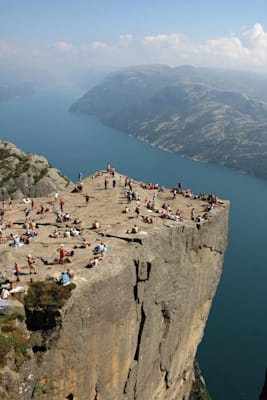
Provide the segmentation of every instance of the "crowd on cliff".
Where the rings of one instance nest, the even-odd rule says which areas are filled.
[[[184,190],[182,180],[170,190],[156,183],[140,183],[125,176],[116,176],[115,169],[107,162],[107,169],[94,175],[93,179],[103,177],[103,190],[114,190],[118,185],[122,192],[126,203],[122,208],[122,213],[126,214],[126,218],[136,218],[136,222],[126,230],[126,234],[138,234],[140,230],[140,223],[151,225],[155,224],[155,218],[167,219],[176,222],[190,219],[197,224],[207,221],[218,205],[218,198],[213,194],[197,194],[190,188]],[[21,210],[24,214],[23,231],[19,230],[14,231],[14,225],[19,222],[8,220],[9,211],[15,211],[13,200],[3,200],[1,214],[0,243],[15,248],[25,245],[31,245],[38,238],[44,220],[53,213],[54,217],[54,227],[48,235],[51,239],[76,238],[80,240],[78,248],[90,248],[91,245],[84,236],[89,229],[98,232],[102,229],[100,220],[95,219],[86,226],[83,220],[69,212],[65,199],[55,192],[49,204],[44,204],[37,199],[23,198],[20,203],[26,207]],[[57,256],[45,258],[28,254],[27,258],[28,272],[21,270],[19,261],[24,262],[23,260],[18,260],[13,268],[14,277],[18,283],[22,275],[38,274],[39,270],[37,259],[46,265],[64,264],[73,261],[74,251],[66,249],[63,243],[57,249]],[[189,200],[196,200],[205,201],[205,209],[200,212],[196,212],[196,206],[190,206],[190,215],[184,215],[184,211],[180,208],[175,208],[177,196],[181,196]],[[89,268],[96,267],[110,249],[102,242],[91,249],[92,255],[85,267]],[[88,207],[94,197],[94,193],[89,195],[88,191],[84,193],[83,173],[79,173],[78,182],[70,192],[83,196],[85,200],[84,206]],[[147,192],[143,199],[139,192],[138,187]],[[159,197],[164,197],[164,201],[160,203]]]

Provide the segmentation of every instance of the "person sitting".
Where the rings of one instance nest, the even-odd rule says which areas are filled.
[[[75,185],[72,191],[70,192],[75,193],[80,193],[83,189],[83,184],[81,181],[79,184]]]
[[[63,217],[63,221],[66,222],[71,220],[71,217],[69,213],[65,213]]]
[[[59,238],[60,236],[60,232],[56,227],[53,233],[49,235],[49,237],[54,238]]]
[[[138,233],[139,229],[137,225],[136,224],[132,227],[131,232],[132,233]]]
[[[0,294],[1,299],[7,299],[9,295],[10,294],[8,289],[4,287],[1,289],[1,296]]]
[[[103,255],[106,250],[106,245],[102,242],[96,246],[93,251],[94,254],[101,254]]]
[[[100,228],[100,225],[98,221],[94,221],[92,224],[92,229],[96,229]]]
[[[62,223],[63,221],[63,216],[61,215],[57,215],[56,222],[58,223]]]
[[[78,191],[81,192],[83,189],[83,182],[80,182],[77,186]]]
[[[182,210],[178,209],[177,208],[176,214],[179,218],[181,221],[183,218],[183,214]]]
[[[87,242],[86,239],[83,238],[82,244],[81,244],[80,248],[86,248],[90,246],[91,245],[90,242]]]
[[[75,217],[73,221],[74,222],[72,223],[76,225],[77,223],[77,225],[82,224],[82,220],[78,219],[80,218]]]
[[[20,242],[20,237],[18,235],[14,235],[13,242],[13,247],[17,247],[22,246],[23,243]]]
[[[74,272],[68,268],[66,272],[67,275],[69,275],[69,278],[72,279],[74,278]]]
[[[147,223],[152,224],[153,223],[153,219],[152,216],[145,216],[147,217],[143,217],[143,221]]]
[[[63,285],[61,286],[65,286],[69,284],[70,284],[71,278],[70,280],[70,276],[67,273],[63,272],[62,271],[61,276],[59,282],[59,284]]]
[[[122,212],[123,213],[128,213],[130,210],[128,206],[125,206],[125,207]]]
[[[86,268],[90,268],[97,267],[99,263],[100,260],[102,260],[102,257],[96,256],[94,256],[94,258],[90,260],[87,266],[86,267]]]

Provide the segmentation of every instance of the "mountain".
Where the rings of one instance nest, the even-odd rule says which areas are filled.
[[[137,137],[159,147],[180,155],[203,161],[207,161],[221,164],[238,169],[259,177],[267,179],[267,99],[265,88],[267,83],[267,75],[258,75],[248,72],[215,70],[188,66],[173,68],[162,65],[149,65],[129,68],[112,73],[98,85],[89,90],[83,97],[73,104],[70,111],[95,115],[107,125]]]
[[[10,198],[14,199],[26,197],[41,197],[56,191],[62,190],[71,182],[65,177],[58,170],[52,167],[44,157],[32,154],[27,154],[23,152],[11,143],[4,141],[0,141],[0,199],[4,200],[5,199]]]

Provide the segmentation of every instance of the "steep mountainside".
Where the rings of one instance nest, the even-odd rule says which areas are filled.
[[[0,141],[0,199],[30,197],[39,197],[44,196],[55,191],[63,190],[69,183],[68,178],[64,177],[58,170],[52,167],[44,157],[31,154],[27,154],[18,149],[16,146],[8,142]]]
[[[99,85],[89,91],[71,107],[71,111],[83,113],[94,114],[106,124],[122,131],[126,132],[150,143],[178,154],[203,161],[215,162],[239,169],[267,179],[267,104],[263,89],[266,85],[267,80],[266,76],[254,76],[249,73],[242,73],[203,69],[197,69],[190,67],[170,68],[166,66],[147,66],[123,70],[112,74]]]

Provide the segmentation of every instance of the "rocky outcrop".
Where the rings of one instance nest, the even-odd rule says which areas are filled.
[[[90,218],[100,220],[100,230],[85,229],[84,236],[91,243],[91,247],[103,240],[110,250],[97,268],[89,269],[85,268],[88,258],[87,251],[76,246],[72,267],[75,273],[77,285],[67,303],[60,309],[51,305],[45,313],[40,304],[35,308],[26,309],[31,349],[30,359],[25,361],[17,375],[13,377],[9,374],[10,381],[8,385],[9,400],[19,398],[23,400],[37,399],[114,400],[189,400],[192,384],[195,380],[194,363],[197,348],[202,338],[211,305],[221,274],[227,239],[229,203],[220,201],[209,219],[197,223],[190,218],[190,207],[204,211],[208,201],[188,198],[180,194],[172,201],[172,206],[183,210],[184,217],[180,222],[161,218],[158,213],[153,214],[154,222],[150,225],[135,217],[133,210],[126,214],[121,212],[127,200],[124,195],[124,180],[116,173],[117,188],[108,187],[105,191],[103,183],[107,173],[101,173],[84,181],[85,190],[94,194],[86,207],[81,196],[74,193],[63,193],[66,204],[71,204],[74,213],[84,217],[90,213]],[[40,229],[37,240],[30,245],[32,254],[49,254],[60,245],[48,237],[45,227]],[[142,200],[152,194],[142,184],[132,181],[141,198],[141,214],[151,215]],[[55,264],[47,269],[44,265],[38,268],[38,279],[47,276],[52,267],[57,275],[62,267]],[[126,231],[134,217],[139,226],[139,233],[130,234]],[[158,191],[157,200],[160,204],[170,198],[169,191]],[[41,223],[52,223],[54,217],[52,213],[43,218]],[[77,243],[77,238],[68,238],[67,247]],[[23,245],[19,253],[23,259],[28,251]],[[11,257],[18,257],[16,250]]]
[[[68,179],[60,173],[60,171],[52,167],[44,157],[32,154],[27,154],[18,149],[15,145],[5,141],[0,141],[0,199],[5,200],[8,198],[41,197],[46,195],[55,191],[63,190],[69,183]]]
[[[55,385],[55,399],[62,399],[72,393],[76,399],[133,400],[153,399],[164,400],[177,400],[188,399],[193,379],[193,363],[198,345],[201,340],[212,301],[221,273],[223,255],[226,241],[227,218],[226,213],[209,225],[198,230],[190,228],[171,228],[156,232],[148,238],[142,239],[140,243],[129,243],[127,251],[122,253],[93,282],[84,282],[74,294],[66,309],[58,343],[48,350],[45,361],[39,372],[43,376],[49,376]]]

